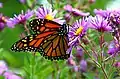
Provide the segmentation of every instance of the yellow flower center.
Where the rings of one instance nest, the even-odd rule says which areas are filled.
[[[51,14],[47,14],[45,17],[45,19],[52,20],[54,19],[52,15]]]
[[[83,27],[81,26],[76,30],[75,35],[78,35],[82,33],[83,29]]]

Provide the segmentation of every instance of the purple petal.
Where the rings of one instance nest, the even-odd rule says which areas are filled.
[[[89,28],[95,29],[99,31],[100,32],[108,31],[108,32],[112,30],[111,26],[109,25],[107,17],[106,19],[99,15],[97,15],[93,17],[91,15],[89,18],[90,25]]]
[[[73,8],[72,11],[74,15],[81,16],[87,16],[91,14],[89,12],[85,13],[75,8]]]
[[[3,5],[0,1],[0,9],[1,7],[2,9]]]
[[[2,75],[4,75],[6,79],[22,79],[22,78],[10,72],[6,72]]]
[[[112,55],[118,52],[118,48],[116,48],[115,41],[111,41],[110,45],[108,47],[108,54]]]
[[[13,20],[9,19],[7,22],[7,26],[11,28],[14,28],[16,24],[17,23]]]
[[[34,12],[29,10],[25,13],[25,17],[24,18],[28,20],[30,18],[34,15]]]
[[[85,60],[81,60],[80,64],[80,68],[81,72],[86,72],[87,70],[87,62]]]
[[[68,4],[64,6],[64,9],[69,12],[73,11],[72,10],[72,6]]]
[[[71,15],[68,13],[64,15],[66,21],[69,22],[71,18]]]
[[[57,18],[52,21],[54,21],[62,25],[64,22],[65,24],[65,20],[61,20],[61,18]]]
[[[110,15],[111,11],[107,10],[98,9],[100,10],[94,9],[94,13],[102,16],[106,18],[107,17]]]
[[[42,15],[43,19],[47,14],[46,8],[45,10],[44,7],[41,7],[37,9],[36,12],[37,17],[41,17]]]
[[[77,47],[76,51],[77,49],[77,51],[75,55],[78,59],[82,57],[83,55],[83,49],[79,47]]]
[[[52,13],[52,15],[54,18],[57,13],[57,10],[54,10]]]
[[[7,65],[6,64],[3,60],[0,60],[0,75],[5,71],[9,70],[8,69]]]

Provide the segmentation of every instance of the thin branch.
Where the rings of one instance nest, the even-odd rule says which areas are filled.
[[[107,74],[104,68],[103,67],[102,65],[101,68],[106,78],[107,79],[109,79]]]
[[[90,52],[86,51],[86,49],[80,44],[79,44],[83,49],[87,55],[91,58],[94,63],[100,68],[102,66],[96,61],[95,61],[89,53]]]
[[[24,27],[26,32],[27,32],[28,35],[30,35],[30,32],[28,28],[27,27],[26,23],[24,23]]]

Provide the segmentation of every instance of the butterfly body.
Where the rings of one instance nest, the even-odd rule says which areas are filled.
[[[67,59],[69,57],[69,53],[66,53],[66,52],[68,48],[68,31],[67,26],[68,28],[67,24],[65,24],[61,25],[53,21],[52,21],[45,19],[35,19],[31,21],[30,22],[29,24],[34,33],[34,34],[27,36],[21,39],[14,44],[12,45],[11,50],[14,51],[23,51],[34,52],[38,52],[43,56],[48,59],[52,60]]]

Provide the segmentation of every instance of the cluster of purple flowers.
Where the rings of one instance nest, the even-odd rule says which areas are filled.
[[[119,28],[120,22],[120,10],[97,10],[95,9],[94,11],[96,15],[100,15],[102,17],[107,20],[107,24],[110,28],[109,27],[109,31],[111,31],[114,38],[114,39],[111,43],[108,48],[108,54],[112,54],[110,55],[115,54],[120,51],[120,42],[119,44],[120,40],[120,26]]]
[[[52,20],[59,23],[59,24],[63,24],[65,21],[66,20],[62,20],[61,21],[62,17],[56,18],[55,16],[57,12],[56,10],[52,11],[52,7],[51,9],[48,9],[44,7],[42,7],[38,8],[38,9],[34,11],[29,11],[31,10],[26,11],[26,13],[23,12],[23,9],[21,13],[22,14],[16,15],[15,14],[13,18],[5,18],[1,12],[0,17],[0,29],[3,29],[5,26],[6,25],[11,28],[15,27],[15,25],[20,24],[21,24],[25,25],[28,19],[29,20],[32,16],[33,18],[35,13],[35,17],[38,18],[47,19]]]
[[[108,32],[110,33],[115,31],[116,30],[116,33],[118,33],[114,35],[118,35],[119,32],[120,31],[115,29],[119,29],[120,29],[118,25],[117,24],[118,24],[120,23],[119,21],[120,17],[120,13],[119,13],[120,11],[112,11],[102,10],[98,10],[94,9],[96,10],[94,11],[96,15],[94,16],[89,16],[85,18],[77,20],[74,24],[73,22],[72,28],[71,26],[70,29],[69,35],[70,43],[69,41],[70,45],[72,45],[76,46],[76,45],[79,41],[86,33],[88,29],[94,29],[98,31],[99,32],[103,32],[101,33]],[[117,38],[119,39],[114,42],[115,46],[109,47],[109,52],[108,50],[109,54],[113,54],[114,53],[109,53],[111,52],[120,51],[120,46],[116,44],[120,44],[118,43],[120,40],[120,38]],[[114,21],[114,24],[112,23],[111,18],[111,16]],[[120,37],[119,35],[118,37]],[[116,22],[116,25],[115,24]],[[114,49],[116,50],[113,50]]]
[[[25,14],[22,10],[21,14],[17,15],[19,16],[15,15],[14,16],[14,17],[7,20],[7,26],[12,28],[17,24],[23,24],[23,25],[27,23],[25,22],[33,16],[33,11],[28,10]]]
[[[111,33],[113,34],[113,38],[114,38],[110,44],[108,46],[108,54],[110,54],[112,56],[118,55],[118,54],[120,50],[120,26],[119,28],[120,22],[120,13],[119,9],[118,11],[102,10],[98,10],[96,9],[94,10],[95,16],[91,16],[85,17],[81,19],[78,20],[71,25],[69,32],[69,38],[70,42],[69,43],[70,47],[69,50],[72,51],[73,46],[74,48],[78,47],[82,40],[85,35],[87,35],[87,33],[88,29],[92,29],[98,31],[100,33],[104,33],[106,32]],[[70,60],[69,63],[71,60],[71,63],[75,62],[72,58],[75,58],[73,57],[69,59]],[[118,67],[119,67],[119,64],[114,65]],[[83,63],[83,65],[86,65],[86,63]],[[76,66],[75,63],[74,66]],[[84,67],[83,68],[84,70]]]
[[[2,60],[0,60],[0,75],[4,76],[5,78],[6,79],[23,79],[21,77],[16,75],[15,73],[11,72],[10,71],[8,68],[8,67],[4,61]]]

